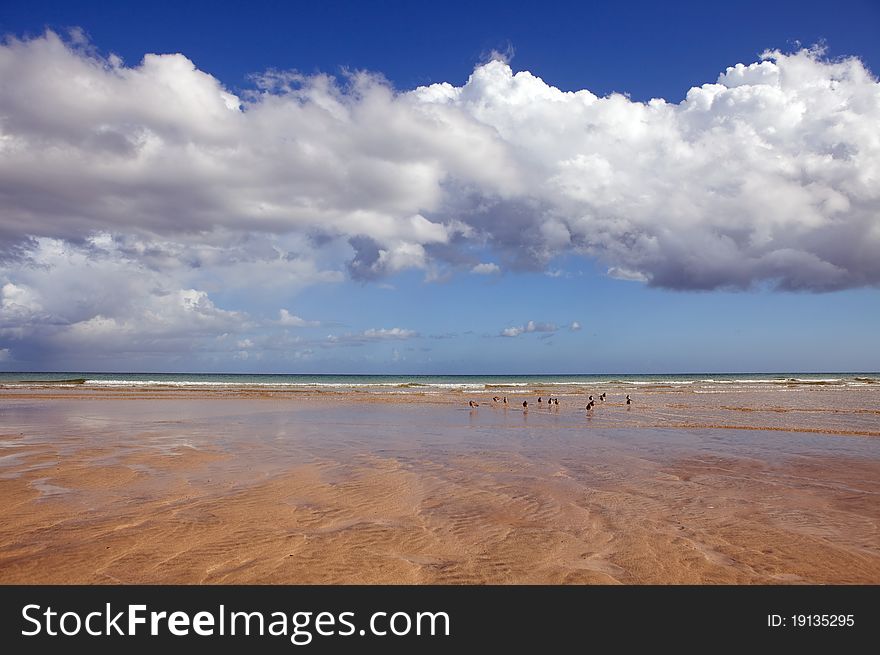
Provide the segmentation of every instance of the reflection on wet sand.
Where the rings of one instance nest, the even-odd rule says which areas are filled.
[[[821,390],[830,410],[816,411],[814,390],[782,389],[770,394],[703,394],[640,390],[629,408],[614,390],[586,416],[584,396],[559,392],[560,409],[529,412],[460,393],[401,398],[378,394],[157,393],[111,390],[4,391],[0,397],[0,582],[109,583],[373,583],[880,583],[880,447],[875,390]]]

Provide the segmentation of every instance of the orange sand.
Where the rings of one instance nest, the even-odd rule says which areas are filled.
[[[222,392],[166,390],[1,389],[0,394],[0,583],[880,583],[880,424],[875,391],[782,389],[772,394],[684,394],[661,389],[641,390],[629,409],[617,393],[586,417],[581,396],[563,395],[559,409],[507,410],[489,403],[469,412],[467,394],[422,395]]]

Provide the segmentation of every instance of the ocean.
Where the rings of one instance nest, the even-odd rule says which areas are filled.
[[[635,374],[527,375],[365,375],[166,373],[26,372],[2,372],[0,376],[0,385],[41,387],[45,386],[126,387],[244,388],[353,391],[399,391],[446,392],[455,390],[481,392],[494,390],[506,393],[528,393],[537,388],[556,387],[570,388],[611,386],[620,387],[687,387],[695,391],[753,389],[771,386],[807,386],[864,387],[880,383],[880,372],[747,373]]]

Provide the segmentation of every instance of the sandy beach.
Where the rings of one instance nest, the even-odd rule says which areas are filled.
[[[604,387],[609,399],[585,414],[587,389],[522,389],[508,407],[490,402],[495,392],[371,393],[221,389],[3,386],[0,396],[0,583],[596,583],[600,584],[757,583],[880,583],[880,385],[841,389],[804,385],[780,386],[774,390],[702,393],[659,385],[640,389]],[[561,400],[557,408],[534,402],[551,394]],[[633,393],[634,405],[624,405],[624,393]],[[519,407],[523,398],[531,400],[527,414]]]

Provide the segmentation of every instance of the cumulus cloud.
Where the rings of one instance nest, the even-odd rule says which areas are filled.
[[[499,273],[501,269],[497,264],[493,263],[479,263],[472,268],[471,272],[475,274],[486,275],[490,275],[494,274]]]
[[[218,307],[205,290],[185,286],[172,274],[160,273],[126,257],[116,250],[106,250],[109,244],[98,238],[77,247],[60,240],[40,238],[31,255],[40,264],[19,267],[15,271],[16,282],[7,281],[12,272],[0,268],[0,339],[19,361],[41,365],[53,362],[59,355],[84,352],[94,359],[111,360],[124,354],[136,356],[190,354],[197,350],[215,348],[217,335],[245,331],[252,325],[246,314]]]
[[[790,54],[767,52],[759,62],[730,68],[713,83],[692,88],[682,102],[674,104],[658,99],[642,104],[616,94],[601,99],[586,91],[563,93],[527,72],[516,73],[497,61],[476,70],[464,87],[436,85],[415,91],[423,100],[458,109],[496,128],[518,170],[531,181],[529,193],[502,193],[494,207],[482,199],[476,211],[459,202],[460,216],[502,250],[526,249],[527,258],[518,253],[508,257],[514,265],[537,267],[569,249],[608,262],[613,276],[676,289],[746,288],[764,280],[786,289],[824,290],[880,283],[880,235],[875,218],[880,207],[880,141],[874,128],[880,118],[880,86],[858,60],[825,61],[817,50]]]
[[[519,337],[521,334],[539,332],[537,333],[552,333],[558,330],[557,326],[552,323],[537,323],[534,321],[527,321],[529,322],[521,326],[509,327],[500,331],[499,336],[506,337]]]
[[[856,57],[829,61],[820,50],[768,51],[753,62],[736,64],[678,99],[636,102],[619,93],[600,98],[589,91],[563,92],[527,71],[514,72],[505,56],[480,64],[462,86],[442,83],[396,91],[380,75],[358,72],[334,77],[273,70],[254,76],[254,87],[235,94],[183,54],[149,54],[134,65],[101,53],[78,32],[67,40],[51,32],[32,39],[7,38],[0,47],[0,322],[6,339],[32,334],[124,334],[135,343],[127,329],[154,335],[184,303],[182,293],[206,293],[180,316],[222,329],[243,318],[208,304],[217,290],[241,288],[265,295],[344,279],[375,280],[405,269],[422,269],[430,279],[445,279],[444,269],[486,274],[502,270],[545,270],[555,257],[574,254],[603,263],[611,277],[672,289],[746,289],[763,283],[786,290],[824,291],[880,284],[880,84]],[[79,252],[76,267],[60,265],[54,251]],[[106,293],[97,288],[115,274]],[[480,262],[487,251],[498,264]]]
[[[574,321],[570,324],[569,329],[571,331],[578,331],[582,329],[581,325],[578,321]]]
[[[237,97],[183,55],[148,55],[134,67],[98,54],[80,39],[67,42],[50,32],[30,40],[8,39],[0,49],[0,194],[3,198],[0,238],[7,254],[33,236],[77,240],[97,231],[178,241],[224,233],[229,242],[242,232],[311,234],[348,244],[350,275],[366,279],[450,259],[453,244],[489,246],[510,268],[541,268],[556,255],[572,251],[607,263],[610,275],[675,289],[745,288],[764,280],[786,289],[826,290],[880,283],[880,237],[875,222],[880,203],[880,93],[877,81],[856,58],[829,61],[817,50],[765,53],[759,61],[730,67],[711,82],[692,88],[681,102],[635,102],[620,94],[598,97],[587,90],[565,93],[526,71],[516,73],[499,57],[477,68],[462,87],[441,83],[399,93],[374,74],[354,73],[341,82],[328,76],[273,72],[256,76],[256,87]]]

